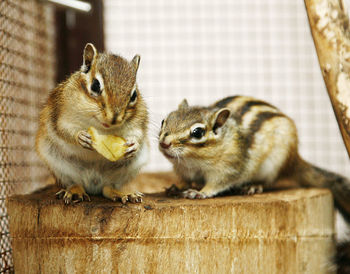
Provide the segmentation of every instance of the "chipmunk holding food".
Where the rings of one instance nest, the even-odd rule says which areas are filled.
[[[138,54],[130,62],[119,56],[111,54],[98,52],[92,43],[87,43],[84,49],[83,56],[83,64],[80,70],[74,73],[66,80],[53,89],[40,115],[39,127],[36,138],[36,150],[51,170],[57,181],[64,189],[59,192],[58,196],[63,197],[65,203],[78,202],[89,198],[88,194],[100,194],[109,199],[125,202],[142,202],[142,193],[123,193],[119,191],[120,187],[132,180],[147,160],[149,146],[147,137],[148,119],[148,111],[136,83],[136,76],[140,60]],[[110,161],[96,151],[91,133],[87,128],[91,127],[100,134],[119,136],[125,141],[122,157],[116,161]]]
[[[159,136],[159,147],[162,153],[172,162],[175,172],[181,177],[184,184],[184,190],[181,194],[184,198],[197,199],[202,199],[215,196],[220,193],[233,188],[239,189],[246,194],[262,193],[264,187],[273,185],[277,179],[284,177],[294,178],[301,186],[325,187],[331,190],[340,209],[350,215],[350,181],[342,176],[318,168],[303,160],[298,153],[298,139],[296,127],[293,121],[275,107],[266,102],[251,97],[241,96],[234,96],[225,98],[208,107],[189,106],[186,99],[180,104],[178,110],[172,112],[163,120]],[[200,190],[190,188],[192,183],[205,186]]]

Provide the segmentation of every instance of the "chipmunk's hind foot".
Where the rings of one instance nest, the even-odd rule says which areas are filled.
[[[83,187],[79,185],[75,185],[71,186],[66,189],[62,189],[56,193],[56,197],[59,199],[63,199],[64,203],[68,205],[68,204],[73,203],[77,203],[86,200],[90,201],[90,197],[89,196],[85,191]]]
[[[142,193],[137,191],[133,193],[127,193],[121,192],[109,186],[105,186],[103,189],[103,196],[113,201],[117,201],[119,200],[123,203],[121,204],[126,204],[127,202],[134,203],[141,203],[142,201],[142,197],[145,195]]]
[[[242,187],[241,192],[242,195],[250,195],[259,194],[263,193],[263,185],[259,184],[257,185],[250,185]]]

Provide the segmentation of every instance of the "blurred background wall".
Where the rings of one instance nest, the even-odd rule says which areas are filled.
[[[54,9],[50,6],[43,5],[37,1],[30,0],[26,1],[16,0],[1,0],[0,5],[0,273],[13,273],[10,238],[8,227],[8,218],[5,204],[7,196],[16,193],[24,193],[29,192],[45,184],[50,175],[46,167],[38,158],[34,150],[34,142],[37,126],[39,112],[42,98],[46,98],[48,91],[54,87],[56,66],[55,47]]]
[[[126,1],[104,0],[104,28],[106,49],[130,58],[136,53],[141,54],[141,64],[138,76],[138,83],[141,91],[146,98],[151,114],[152,125],[149,132],[153,140],[151,158],[146,170],[166,170],[171,168],[166,159],[158,152],[156,140],[161,120],[174,109],[185,96],[191,104],[207,105],[222,97],[237,94],[254,96],[273,103],[295,120],[299,133],[301,155],[306,159],[322,167],[350,176],[349,161],[323,81],[309,27],[303,1],[275,0],[262,1],[258,0],[219,0],[215,1],[197,0],[148,0],[142,1],[132,0]]]

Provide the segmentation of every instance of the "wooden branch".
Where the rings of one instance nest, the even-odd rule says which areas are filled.
[[[345,145],[350,157],[350,65],[350,43],[349,20],[342,0],[305,0],[305,4],[307,11],[312,34],[314,41],[322,73],[327,89],[338,123]]]

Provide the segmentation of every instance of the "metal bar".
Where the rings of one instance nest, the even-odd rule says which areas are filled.
[[[68,8],[69,8],[83,12],[90,12],[92,8],[91,4],[83,1],[77,0],[45,0],[48,2],[58,5]]]

